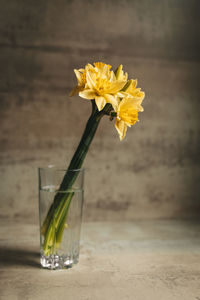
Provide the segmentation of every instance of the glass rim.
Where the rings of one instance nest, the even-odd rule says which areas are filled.
[[[39,167],[38,166],[38,170],[41,171],[59,171],[68,172],[66,171],[73,172],[84,172],[85,170],[85,168],[69,169],[62,167],[58,165],[59,166],[55,165],[47,165],[49,166]]]

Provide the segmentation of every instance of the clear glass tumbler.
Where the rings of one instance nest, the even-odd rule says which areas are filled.
[[[39,210],[40,232],[40,261],[43,268],[54,269],[62,269],[71,267],[79,261],[79,251],[80,235],[82,218],[83,198],[84,169],[70,170],[63,169],[52,166],[45,168],[39,168]]]

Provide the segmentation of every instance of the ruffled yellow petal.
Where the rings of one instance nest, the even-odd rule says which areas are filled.
[[[137,79],[133,80],[132,78],[130,81],[130,83],[131,83],[126,90],[127,92],[131,91],[131,90],[136,88],[137,84]]]
[[[141,112],[144,111],[143,107],[141,105],[144,98],[145,97],[133,97],[132,95],[125,92],[119,92],[118,91],[117,96],[124,99],[127,98],[125,99],[129,99],[133,102],[131,102],[133,106],[134,105],[137,110]]]
[[[126,135],[127,127],[127,126],[124,121],[120,120],[117,118],[116,117],[115,127],[119,135],[120,140],[122,141]]]
[[[140,88],[136,88],[137,84],[137,80],[130,80],[123,89],[123,93],[124,91],[127,95],[128,94],[136,99],[138,99],[143,100],[145,96],[145,94]]]
[[[112,66],[108,64],[106,64],[102,62],[96,62],[95,61],[94,66],[99,69],[103,69],[105,67],[109,69],[110,70]]]
[[[118,108],[117,115],[119,119],[124,121],[125,122],[130,125],[134,125],[138,120],[138,113],[137,104],[135,104],[133,99],[131,98],[124,98],[120,103]]]
[[[111,69],[111,65],[106,64],[102,62],[96,62],[95,64],[94,62],[95,69],[102,74],[107,77],[109,77],[111,72],[110,69]]]
[[[79,96],[85,99],[90,99],[88,100],[94,99],[96,95],[94,91],[90,89],[86,89],[88,90],[84,90],[80,92],[79,91]]]
[[[141,105],[141,104],[143,100],[143,98],[139,99],[141,98],[137,99],[139,98],[134,98],[133,96],[132,100],[136,109],[141,112],[145,111],[144,110],[142,106]]]
[[[100,96],[95,96],[95,102],[99,111],[101,111],[104,107],[106,105],[106,101],[104,97]]]

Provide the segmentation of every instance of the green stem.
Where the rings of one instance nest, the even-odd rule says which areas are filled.
[[[64,208],[60,217],[59,223],[56,225],[60,227],[57,227],[56,242],[56,246],[58,249],[60,245],[62,240],[62,237],[66,223],[66,220],[68,212],[72,198],[74,194],[75,193],[70,193],[69,196],[69,201],[68,199],[67,203]]]
[[[55,239],[57,244],[61,243],[65,222],[69,208],[73,195],[73,193],[69,193],[69,189],[71,189],[79,173],[80,172],[72,172],[69,170],[79,170],[81,167],[97,129],[101,119],[105,114],[109,114],[112,109],[112,105],[107,104],[103,110],[99,112],[93,99],[92,101],[92,113],[86,125],[83,135],[75,153],[71,161],[67,171],[59,188],[59,191],[66,191],[66,193],[57,193],[45,219],[42,227],[41,232],[44,236],[44,241],[43,248],[45,255],[49,255],[49,249],[52,249]]]

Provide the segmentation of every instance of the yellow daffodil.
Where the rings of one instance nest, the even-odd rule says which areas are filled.
[[[71,95],[78,93],[80,97],[91,100],[94,98],[99,111],[101,111],[107,103],[111,103],[115,111],[117,110],[118,104],[118,98],[117,93],[123,88],[126,83],[126,75],[122,75],[122,69],[120,75],[120,80],[116,78],[115,73],[110,70],[112,66],[100,62],[98,62],[93,65],[89,64],[86,65],[85,69],[74,70],[78,81],[78,85],[71,93]]]
[[[139,111],[143,111],[143,109],[141,105],[141,101],[142,100],[129,97],[124,97],[120,102],[118,106],[116,119],[115,126],[119,134],[120,140],[123,140],[126,134],[127,128],[127,126],[130,127],[135,124],[138,120],[138,113]]]

